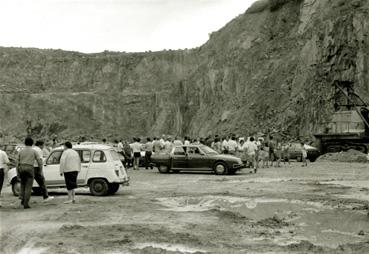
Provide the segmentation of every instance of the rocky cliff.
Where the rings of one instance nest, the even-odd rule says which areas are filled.
[[[353,82],[357,93],[364,99],[369,100],[369,0],[260,0],[220,30],[211,34],[208,43],[198,48],[189,50],[137,53],[125,53],[107,52],[96,54],[86,54],[56,50],[0,48],[0,135],[20,137],[26,133],[43,136],[57,135],[62,136],[127,137],[142,135],[166,133],[184,135],[206,136],[210,134],[227,133],[249,134],[259,131],[264,132],[277,131],[293,137],[310,137],[319,122],[328,120],[333,110],[333,82]]]

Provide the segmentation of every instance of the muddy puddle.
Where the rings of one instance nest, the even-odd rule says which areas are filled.
[[[198,249],[179,244],[161,243],[149,242],[145,242],[147,243],[139,243],[135,244],[133,248],[136,249],[146,249],[150,248],[160,250],[170,251],[174,252],[187,253],[206,253],[206,251],[201,249]]]
[[[305,240],[309,241],[317,245],[336,248],[339,244],[354,242],[359,242],[369,240],[369,221],[366,210],[354,210],[347,208],[342,208],[338,209],[324,202],[312,201],[267,198],[260,197],[256,198],[217,196],[208,195],[200,197],[180,197],[158,198],[157,201],[163,206],[162,210],[185,213],[185,212],[198,213],[205,217],[209,213],[216,211],[220,219],[232,219],[231,223],[250,223],[260,227],[276,229],[276,226],[281,228],[278,232],[279,236],[263,236],[254,239],[254,242],[267,240],[279,245],[285,245]],[[287,228],[284,235],[283,233],[283,227]],[[236,216],[229,216],[230,212]],[[361,230],[365,234],[358,234]],[[286,234],[293,231],[293,234]]]

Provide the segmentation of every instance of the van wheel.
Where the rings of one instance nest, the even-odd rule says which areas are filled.
[[[12,191],[14,196],[19,196],[20,192],[20,181],[16,180],[13,180],[12,183]]]
[[[162,173],[169,173],[169,169],[168,166],[162,165],[161,164],[158,168],[159,172]]]
[[[95,196],[104,196],[108,194],[108,191],[109,189],[107,181],[103,179],[94,179],[90,182],[89,186],[91,194]]]
[[[112,195],[113,194],[115,194],[118,190],[120,186],[118,183],[113,183],[109,184],[108,191],[108,193]]]
[[[226,165],[222,162],[219,162],[215,164],[214,169],[215,174],[220,175],[228,174],[227,173],[227,169]]]

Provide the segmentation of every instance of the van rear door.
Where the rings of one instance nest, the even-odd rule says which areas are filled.
[[[78,174],[77,181],[78,184],[82,184],[86,183],[86,179],[89,168],[91,164],[91,150],[87,149],[83,149],[79,150],[76,150],[78,153],[80,157],[81,161],[81,170]]]

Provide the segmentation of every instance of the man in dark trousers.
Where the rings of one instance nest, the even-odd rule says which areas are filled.
[[[17,163],[16,167],[18,176],[21,182],[21,188],[20,193],[21,203],[24,207],[24,209],[30,208],[29,202],[31,195],[32,188],[34,177],[34,164],[35,160],[37,161],[39,168],[43,168],[42,160],[36,151],[32,147],[34,142],[32,138],[28,137],[25,140],[26,147],[19,152],[18,157]]]
[[[153,167],[151,159],[152,154],[153,150],[153,142],[151,142],[151,138],[149,137],[148,136],[146,144],[144,145],[145,155],[145,169],[148,169],[149,166],[152,170],[153,168]]]
[[[39,167],[37,161],[35,161],[34,166],[34,179],[38,184],[41,190],[43,195],[44,201],[49,201],[53,199],[55,198],[53,197],[48,195],[48,192],[46,187],[45,180],[42,168]],[[43,156],[43,152],[44,142],[40,140],[38,140],[33,148],[38,154],[41,159]]]

